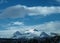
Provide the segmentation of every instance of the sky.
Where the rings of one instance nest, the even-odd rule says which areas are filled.
[[[10,34],[14,33],[16,31],[23,31],[31,29],[36,29],[41,31],[50,32],[59,32],[60,30],[60,0],[0,0],[0,37],[6,37],[3,35],[7,35],[5,36],[9,35],[10,37]]]

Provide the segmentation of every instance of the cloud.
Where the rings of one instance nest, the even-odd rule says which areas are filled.
[[[56,13],[60,13],[60,7],[52,7],[54,6],[50,7],[43,7],[39,6],[41,7],[33,7],[29,8],[29,11],[32,13],[29,15],[43,15],[44,16]]]
[[[48,7],[46,6],[44,7],[40,6],[30,7],[22,5],[15,5],[17,6],[12,6],[5,9],[4,10],[0,15],[0,18],[23,18],[27,15],[31,16],[35,15],[39,15],[46,16],[51,14],[60,13],[60,5],[59,7],[53,6]]]
[[[32,25],[32,26],[21,25],[23,26],[19,25],[19,26],[13,26],[11,25],[6,27],[6,30],[2,30],[2,31],[0,31],[0,35],[1,37],[11,37],[14,32],[19,31],[23,33],[27,30],[30,30],[30,29],[36,29],[40,31],[44,31],[48,33],[48,32],[56,32],[59,33],[60,32],[60,21],[51,21],[51,22],[47,22],[43,24],[39,24],[39,25]],[[21,23],[19,22],[19,23]],[[15,23],[15,22],[14,22]],[[15,24],[16,25],[16,24]],[[9,35],[9,36],[8,36]]]
[[[26,15],[26,8],[25,10],[24,6],[16,5],[17,6],[12,6],[5,9],[0,16],[0,18],[24,18]]]
[[[5,0],[0,0],[0,4],[7,3],[9,1]]]
[[[10,27],[12,28],[13,31],[13,28],[18,29],[18,30],[21,29],[23,30],[26,29],[26,30],[29,30],[29,29],[37,29],[41,31],[55,31],[55,30],[59,31],[60,30],[60,21],[50,21],[50,22],[47,22],[43,24],[33,25],[32,26],[23,25],[23,23],[17,27],[16,26],[11,26],[6,29],[10,29]],[[12,27],[14,27],[12,28]],[[15,24],[16,25],[16,24]]]
[[[23,22],[15,21],[17,22],[12,22],[11,25],[24,25],[24,23]]]
[[[60,2],[60,0],[55,0],[58,2]]]
[[[16,32],[16,30],[0,30],[0,38],[11,38],[14,32]]]
[[[60,21],[54,21],[56,22],[52,21],[50,22],[48,22],[37,26],[36,28],[43,31],[47,31],[50,32],[48,31],[53,32],[59,32],[60,30]]]

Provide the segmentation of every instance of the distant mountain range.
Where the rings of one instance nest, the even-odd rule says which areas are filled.
[[[55,35],[55,33],[53,33],[50,35],[44,32],[41,32],[35,29],[32,29],[25,31],[25,33],[22,33],[18,31],[17,30],[14,34],[13,32],[13,37],[11,37],[15,39],[24,38],[32,38],[36,37],[45,38]],[[40,32],[40,33],[39,34],[39,32]]]

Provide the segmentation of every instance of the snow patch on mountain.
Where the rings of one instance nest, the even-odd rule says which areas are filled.
[[[48,37],[50,36],[46,33],[41,31],[39,31],[36,29],[29,29],[31,30],[27,30],[23,33],[22,33],[18,31],[17,31],[13,34],[13,38],[24,38],[22,37],[28,38],[39,37],[41,38]]]

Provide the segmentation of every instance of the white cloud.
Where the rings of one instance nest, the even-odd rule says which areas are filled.
[[[17,6],[12,6],[5,9],[0,16],[0,18],[23,18],[27,15],[31,16],[34,15],[43,15],[44,16],[56,13],[60,13],[60,6],[58,7],[53,6],[49,7],[45,6],[45,7],[40,6],[30,7],[25,6],[21,5],[15,5]]]
[[[9,37],[13,35],[12,34],[16,31],[25,32],[27,30],[32,29],[36,29],[40,31],[51,32],[59,32],[60,34],[60,21],[50,21],[52,22],[47,22],[43,24],[36,25],[30,26],[23,25],[21,26],[22,25],[15,27],[17,26],[12,26],[8,27],[10,26],[6,27],[6,30],[4,30],[0,31],[1,38],[2,37]],[[10,36],[8,36],[8,35],[9,35]]]
[[[26,8],[25,10],[24,6],[17,5],[15,6],[9,7],[4,10],[0,16],[0,18],[24,18],[26,15]]]
[[[0,38],[11,38],[14,32],[16,32],[16,30],[0,30]]]
[[[60,3],[60,0],[56,0],[56,1]]]
[[[24,23],[23,22],[15,21],[17,22],[13,22],[12,25],[24,25]]]
[[[37,29],[41,31],[55,31],[55,30],[59,31],[60,29],[60,21],[50,21],[52,22],[47,22],[43,24],[36,25],[30,26],[22,25],[22,24],[17,27],[13,26],[8,27],[8,29],[12,28],[12,31],[14,29],[18,29],[19,30],[20,29],[24,31],[25,30],[33,29]]]
[[[0,4],[7,3],[9,1],[5,0],[0,0]]]
[[[52,22],[48,22],[37,26],[38,27],[35,27],[39,29],[40,27],[40,30],[46,31],[50,32],[48,31],[55,32],[59,32],[60,30],[60,21],[55,21],[57,22],[50,21]]]
[[[52,7],[54,6],[50,7],[43,7],[39,6],[41,7],[32,7],[28,8],[31,13],[31,15],[38,15],[36,14],[46,16],[47,15],[56,13],[60,13],[60,7]]]

